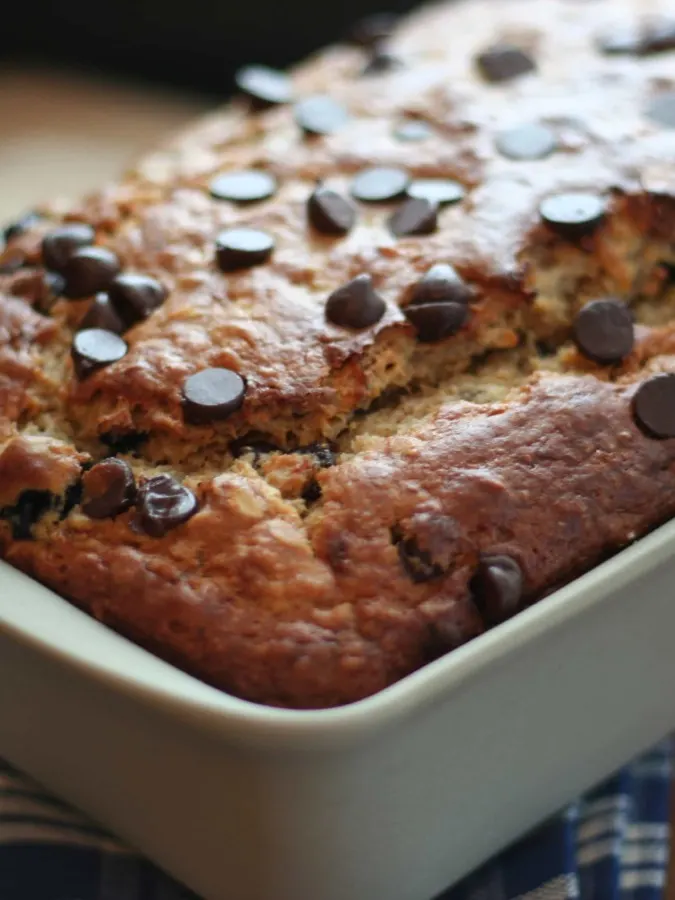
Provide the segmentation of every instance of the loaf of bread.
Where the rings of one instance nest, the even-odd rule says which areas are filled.
[[[675,515],[675,19],[667,17],[668,0],[462,0],[424,9],[400,25],[383,15],[360,24],[349,41],[326,51],[288,75],[254,65],[238,73],[238,95],[230,105],[144,160],[117,184],[67,209],[49,205],[9,227],[0,266],[0,545],[2,557],[145,647],[215,686],[252,701],[304,709],[344,704],[370,695],[511,616]]]

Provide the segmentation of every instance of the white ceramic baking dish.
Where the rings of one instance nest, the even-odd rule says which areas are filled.
[[[345,708],[314,712],[281,711],[241,702],[206,686],[145,653],[7,566],[0,567],[0,753],[82,808],[210,900],[427,900],[675,725],[675,522],[671,522],[608,562],[497,629],[376,696]]]

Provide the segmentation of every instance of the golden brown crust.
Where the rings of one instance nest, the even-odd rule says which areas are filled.
[[[96,242],[115,251],[127,271],[155,277],[168,291],[166,302],[124,334],[129,350],[121,360],[78,380],[69,357],[70,342],[92,299],[64,300],[43,270],[39,242],[63,217],[52,209],[7,247],[0,276],[0,548],[3,557],[154,651],[221,688],[256,701],[296,707],[331,706],[367,696],[483,631],[490,623],[472,581],[485,554],[509,557],[522,569],[525,606],[675,514],[675,441],[650,438],[634,421],[631,397],[654,372],[675,372],[675,132],[645,115],[655,97],[675,90],[674,52],[636,57],[602,55],[595,44],[600,32],[644,14],[638,0],[464,0],[424,10],[399,29],[390,46],[405,65],[387,74],[362,78],[363,52],[344,47],[329,50],[292,74],[297,96],[329,93],[347,108],[349,121],[332,136],[306,138],[288,106],[253,115],[240,100],[140,163],[124,180],[64,214],[96,227]],[[411,177],[456,178],[467,190],[464,201],[440,209],[436,233],[395,239],[385,224],[397,204],[357,204],[357,223],[346,237],[327,237],[308,226],[306,204],[318,178],[346,196],[356,171],[382,165],[403,167]],[[96,521],[83,513],[77,494],[82,468],[110,453],[110,445],[132,466],[138,485],[167,472],[195,494],[199,511],[158,538],[144,533],[135,508]],[[471,288],[470,312],[459,333],[435,343],[421,342],[404,314],[419,279],[435,263],[450,263]],[[582,355],[570,339],[573,318],[585,303],[608,295],[630,302],[637,322],[633,352],[616,365],[600,366]],[[223,420],[202,426],[185,421],[181,394],[186,377],[208,366],[235,369],[247,382],[243,406]],[[334,290],[365,271],[387,306],[378,323],[358,330],[330,323],[324,303]],[[232,226],[263,228],[277,243],[269,262],[240,272],[221,273],[214,262],[216,234]],[[602,196],[607,212],[598,226],[573,239],[541,221],[540,201],[570,190]],[[269,200],[242,206],[208,195],[215,174],[253,168],[275,174],[279,188]],[[537,71],[500,84],[487,84],[477,72],[474,54],[499,41],[511,41],[531,53]],[[544,159],[513,160],[497,149],[503,130],[534,122],[551,128],[558,147]],[[414,116],[432,127],[428,140],[411,143],[396,138],[396,126]],[[655,2],[649,12],[667,12],[667,3]]]

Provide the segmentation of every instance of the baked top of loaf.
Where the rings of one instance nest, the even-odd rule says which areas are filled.
[[[512,615],[675,514],[675,24],[664,0],[463,0],[424,9],[392,30],[382,17],[360,28],[359,43],[327,50],[287,76],[255,67],[239,74],[243,96],[138,164],[118,183],[75,206],[47,206],[9,229],[0,265],[0,550],[4,558],[153,651],[220,688],[254,701],[292,707],[328,707],[366,697]]]

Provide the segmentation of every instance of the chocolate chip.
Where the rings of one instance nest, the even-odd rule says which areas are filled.
[[[374,290],[371,276],[367,274],[361,274],[345,285],[332,293],[327,300],[325,312],[327,319],[335,325],[359,329],[367,328],[377,323],[385,313],[386,305],[384,301]]]
[[[309,197],[307,209],[309,221],[314,228],[323,234],[332,235],[342,235],[347,234],[354,224],[356,216],[356,210],[350,201],[336,192],[319,185]]]
[[[382,74],[400,69],[404,67],[403,61],[398,57],[393,54],[384,47],[380,45],[376,45],[373,49],[370,59],[362,70],[362,75],[366,76]]]
[[[497,136],[496,143],[497,148],[503,156],[515,160],[539,160],[551,155],[556,150],[557,142],[555,133],[546,126],[535,123],[529,123],[507,130]]]
[[[670,128],[675,128],[675,91],[668,91],[660,94],[653,98],[646,111],[648,117],[657,124],[663,127]]]
[[[230,272],[255,266],[266,262],[273,251],[275,242],[269,234],[260,230],[242,227],[231,229],[221,232],[216,241],[216,257],[218,265],[223,272]]]
[[[90,328],[76,333],[73,339],[71,354],[76,375],[79,379],[83,379],[96,369],[113,363],[124,357],[128,348],[124,340],[116,334],[99,328]]]
[[[521,602],[523,590],[523,575],[519,565],[513,558],[503,555],[483,555],[470,584],[475,604],[488,624],[493,625],[503,621],[517,612]]]
[[[408,577],[415,583],[423,583],[440,578],[444,573],[443,568],[434,562],[430,554],[419,547],[414,537],[406,538],[395,528],[392,532],[392,538],[396,544],[400,561]]]
[[[394,136],[400,140],[406,142],[419,142],[429,139],[433,134],[433,129],[425,122],[420,120],[412,119],[399,123],[394,130]]]
[[[112,304],[108,294],[101,292],[96,295],[85,315],[81,321],[79,327],[81,329],[101,329],[118,334],[122,334],[125,329],[125,325]]]
[[[600,364],[612,364],[620,362],[631,353],[634,342],[634,328],[632,312],[623,302],[611,299],[603,299],[590,302],[579,311],[573,323],[573,338],[580,352],[588,358]]]
[[[660,439],[675,438],[675,374],[663,373],[652,377],[640,385],[633,397],[633,412],[637,425],[650,437]]]
[[[593,233],[604,220],[606,212],[606,202],[600,195],[588,193],[567,193],[549,196],[540,203],[540,214],[547,225],[563,237],[572,239],[582,237]]]
[[[235,81],[237,86],[249,99],[253,108],[257,110],[265,109],[272,106],[285,104],[290,102],[292,98],[292,86],[290,78],[283,72],[261,65],[251,65],[240,68],[235,75]]]
[[[94,229],[90,225],[82,223],[68,223],[56,229],[45,236],[42,242],[42,257],[45,267],[58,272],[62,272],[73,253],[79,249],[93,244],[95,237]]]
[[[151,537],[161,538],[171,530],[189,520],[198,510],[198,500],[190,489],[176,481],[173,477],[167,474],[160,474],[149,479],[141,485],[138,491],[137,511],[137,525]]]
[[[442,206],[457,203],[465,197],[466,191],[462,184],[451,179],[439,178],[430,178],[426,179],[415,179],[406,190],[409,197],[424,199]]]
[[[357,22],[352,28],[350,34],[351,41],[360,46],[369,47],[390,37],[398,22],[399,18],[396,14],[383,12],[370,15]]]
[[[609,55],[625,55],[642,56],[669,51],[675,49],[675,21],[665,20],[653,20],[626,27],[618,27],[600,36],[597,43],[602,52]]]
[[[132,454],[137,453],[141,446],[147,441],[149,434],[145,432],[111,432],[100,433],[99,439],[112,453],[127,454]]]
[[[133,471],[127,463],[120,459],[108,458],[93,466],[82,478],[83,486],[82,511],[89,517],[95,519],[112,518],[129,508],[134,503],[136,496],[136,487]]]
[[[4,242],[7,243],[29,231],[32,227],[40,221],[40,217],[37,213],[31,212],[26,214],[19,219],[5,227],[3,233]]]
[[[354,177],[351,187],[351,193],[356,199],[365,202],[383,202],[397,199],[402,196],[409,184],[410,179],[406,172],[400,169],[389,167],[374,167],[362,171]]]
[[[108,289],[108,295],[114,308],[122,319],[126,328],[146,319],[163,303],[167,296],[167,290],[160,282],[150,276],[132,273],[122,273],[114,278]]]
[[[218,200],[226,200],[242,204],[262,201],[272,196],[277,191],[277,182],[274,176],[267,172],[255,169],[224,173],[218,176],[211,182],[209,188],[211,196]]]
[[[507,44],[501,44],[490,47],[477,56],[476,63],[481,73],[486,80],[493,83],[498,83],[510,80],[532,71],[536,68],[533,60],[525,51],[515,46]]]
[[[313,478],[311,478],[302,490],[301,496],[305,503],[313,503],[317,501],[321,498],[322,494],[321,488],[318,482]]]
[[[17,540],[32,540],[32,527],[49,511],[54,507],[54,497],[49,491],[28,489],[22,492],[14,505],[0,509],[0,518],[9,521],[12,531],[12,539]]]
[[[428,199],[412,197],[403,202],[401,206],[391,215],[388,221],[388,225],[391,232],[398,237],[417,235],[424,235],[432,233],[437,229],[438,219],[438,205]]]
[[[336,461],[335,453],[327,443],[315,442],[314,443],[298,448],[296,452],[302,454],[308,454],[313,456],[318,464],[322,468],[329,468],[335,465]]]
[[[404,311],[406,317],[416,329],[418,340],[423,343],[439,341],[457,333],[466,322],[469,314],[468,308],[464,303],[446,302],[435,302],[417,306],[407,306]]]
[[[319,136],[333,134],[345,125],[348,119],[348,114],[342,106],[330,97],[325,95],[316,95],[305,98],[295,105],[295,121],[306,134]]]
[[[183,385],[183,408],[185,420],[193,424],[207,424],[225,419],[242,405],[246,389],[245,381],[238,373],[228,368],[207,368],[188,377]]]
[[[103,247],[84,247],[73,252],[63,268],[65,283],[64,295],[70,299],[81,299],[92,295],[107,288],[120,270],[120,263],[118,257],[111,251]]]
[[[446,303],[450,302],[467,305],[474,298],[474,291],[461,277],[453,267],[447,264],[439,263],[430,268],[414,287],[409,306],[417,306],[435,303]]]

